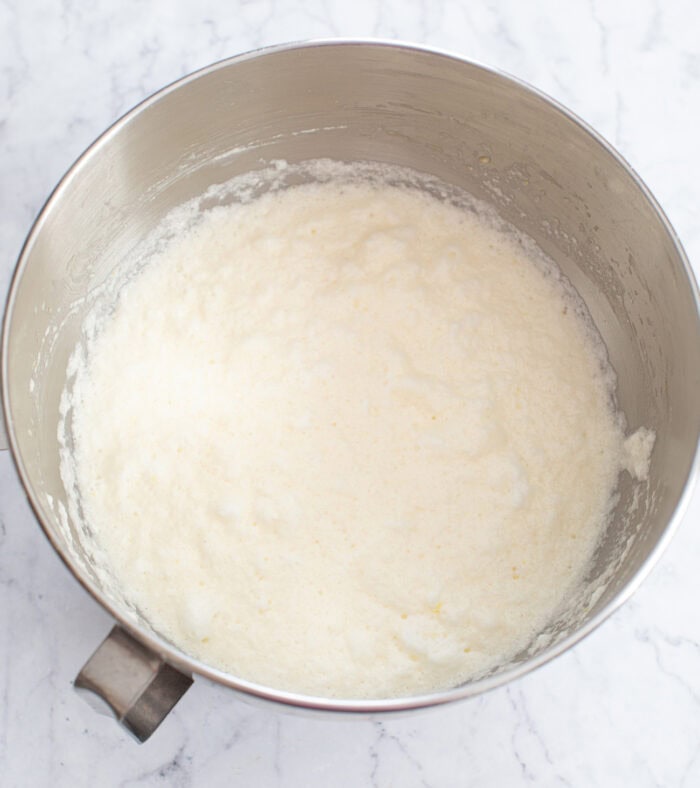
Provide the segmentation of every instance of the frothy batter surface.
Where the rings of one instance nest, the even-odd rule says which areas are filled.
[[[601,530],[623,460],[623,432],[611,408],[599,348],[558,280],[528,258],[521,246],[469,213],[415,190],[374,184],[332,182],[291,188],[249,202],[212,210],[195,228],[171,244],[122,290],[113,315],[94,339],[73,388],[74,467],[85,513],[119,581],[156,629],[197,658],[244,678],[286,690],[336,697],[391,697],[450,687],[514,655],[536,635],[580,578]]]

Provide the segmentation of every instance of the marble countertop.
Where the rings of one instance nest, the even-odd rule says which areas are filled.
[[[139,747],[113,721],[99,716],[74,692],[70,681],[112,624],[108,616],[75,582],[42,535],[24,499],[7,453],[0,454],[0,784],[4,786],[519,786],[700,786],[700,622],[698,592],[700,494],[696,493],[673,544],[633,600],[572,651],[525,678],[474,700],[398,719],[368,721],[311,719],[247,706],[222,688],[199,679],[151,740]],[[669,215],[692,260],[700,261],[700,48],[700,18],[693,0],[574,1],[422,0],[203,0],[181,3],[100,0],[92,3],[2,0],[0,12],[0,293],[4,294],[24,236],[47,194],[79,153],[113,120],[159,87],[212,61],[263,45],[313,37],[352,36],[396,38],[443,47],[519,76],[568,105],[612,142],[644,178]]]

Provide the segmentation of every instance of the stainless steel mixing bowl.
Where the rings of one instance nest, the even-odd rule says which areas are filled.
[[[139,739],[146,737],[190,683],[190,673],[199,673],[245,694],[291,706],[358,713],[408,710],[469,697],[520,676],[575,644],[632,594],[665,547],[689,497],[697,467],[696,454],[700,424],[700,327],[697,291],[690,268],[675,233],[646,187],[609,145],[567,110],[517,80],[453,56],[395,43],[334,41],[273,48],[223,61],[169,86],[124,116],[81,157],[51,195],[31,231],[20,257],[7,302],[2,344],[3,402],[9,440],[19,475],[37,517],[54,548],[85,587],[120,623],[84,668],[76,684],[101,694]],[[504,218],[533,238],[561,267],[585,301],[605,342],[618,378],[618,399],[632,429],[644,424],[657,432],[648,483],[639,491],[623,473],[619,504],[591,565],[586,604],[564,612],[538,644],[489,676],[446,691],[417,697],[368,701],[310,698],[255,685],[191,659],[140,621],[103,587],[91,564],[80,526],[65,516],[65,493],[58,470],[57,426],[67,363],[91,298],[115,266],[173,207],[225,180],[278,158],[293,162],[320,157],[348,160],[366,159],[411,166],[465,189],[495,206]]]

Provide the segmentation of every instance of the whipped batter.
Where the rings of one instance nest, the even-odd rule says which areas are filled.
[[[114,310],[90,343],[72,390],[74,451],[69,459],[84,513],[120,585],[154,627],[191,655],[243,678],[277,688],[328,697],[392,697],[448,688],[511,658],[540,632],[581,579],[606,519],[620,470],[631,465],[599,343],[555,269],[528,254],[522,244],[472,213],[412,188],[344,179],[283,189],[244,203],[211,210],[193,228],[165,246],[121,291]],[[642,476],[653,438],[639,433],[636,468]]]

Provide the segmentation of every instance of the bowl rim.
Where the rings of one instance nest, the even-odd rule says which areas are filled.
[[[109,126],[77,158],[54,187],[37,215],[22,246],[9,288],[4,313],[1,345],[2,411],[15,468],[34,514],[49,541],[66,566],[87,592],[136,639],[160,657],[184,672],[193,672],[243,694],[284,706],[311,710],[366,714],[397,712],[442,705],[486,692],[511,682],[546,664],[588,636],[632,596],[649,574],[671,541],[689,504],[700,470],[700,459],[697,436],[694,454],[685,483],[674,510],[656,544],[638,570],[605,606],[591,619],[555,644],[514,666],[456,687],[429,693],[387,699],[351,699],[320,697],[276,689],[240,678],[193,658],[163,638],[142,629],[119,610],[79,567],[59,542],[44,516],[41,505],[20,453],[12,419],[8,374],[10,327],[17,293],[34,244],[51,212],[78,173],[102,147],[135,117],[173,92],[209,74],[249,60],[301,49],[354,46],[398,49],[449,60],[478,69],[533,95],[577,126],[597,143],[619,164],[653,209],[673,244],[685,274],[697,312],[700,317],[700,296],[694,272],[677,234],[663,210],[647,186],[629,163],[607,140],[576,114],[543,91],[504,71],[446,49],[396,39],[339,37],[295,41],[257,48],[211,63],[165,85],[132,107]]]

